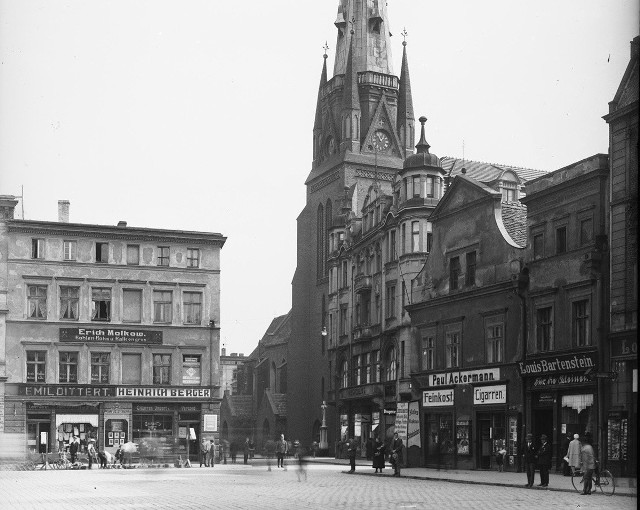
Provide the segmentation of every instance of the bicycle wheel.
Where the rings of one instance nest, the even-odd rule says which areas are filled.
[[[614,478],[611,473],[607,470],[602,470],[599,477],[599,482],[598,486],[604,495],[610,496],[614,494],[615,490],[615,482]]]
[[[572,484],[575,490],[579,492],[582,492],[583,488],[583,474],[577,471],[572,475],[571,480]]]

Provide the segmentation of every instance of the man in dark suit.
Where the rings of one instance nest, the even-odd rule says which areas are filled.
[[[540,475],[541,483],[538,485],[542,487],[547,487],[549,482],[549,470],[551,466],[552,462],[552,452],[550,443],[547,442],[547,436],[543,433],[540,438],[541,440],[541,445],[538,451],[538,463],[540,471]]]
[[[524,462],[527,475],[527,482],[526,487],[532,487],[534,483],[536,466],[537,460],[537,453],[536,448],[533,442],[533,437],[531,433],[526,435],[526,439],[523,447],[522,454],[524,458]]]

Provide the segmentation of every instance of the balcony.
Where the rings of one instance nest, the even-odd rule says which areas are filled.
[[[354,289],[356,293],[370,292],[372,288],[372,277],[361,273],[356,276],[354,282]]]
[[[380,324],[373,325],[359,325],[353,328],[353,341],[367,340],[380,334],[381,328]]]

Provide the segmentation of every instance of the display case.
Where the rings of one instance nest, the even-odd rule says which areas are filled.
[[[471,455],[471,443],[470,439],[471,429],[471,421],[467,419],[458,419],[456,422],[456,439],[457,455]]]

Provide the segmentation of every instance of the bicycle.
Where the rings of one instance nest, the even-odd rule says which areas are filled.
[[[607,496],[612,496],[615,491],[615,480],[612,474],[606,469],[599,469],[598,463],[596,463],[596,468],[593,472],[593,483],[594,489],[599,488],[602,493]],[[576,469],[573,474],[571,479],[573,487],[579,492],[582,492],[584,475],[581,471]]]

